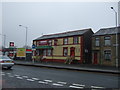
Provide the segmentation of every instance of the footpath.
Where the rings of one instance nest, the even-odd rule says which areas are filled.
[[[62,63],[48,62],[36,62],[21,60],[15,60],[15,64],[18,65],[28,66],[41,67],[53,68],[60,69],[74,70],[81,71],[95,72],[104,73],[119,74],[120,74],[120,69],[116,68],[117,67],[105,66],[96,65],[82,64],[66,64]]]

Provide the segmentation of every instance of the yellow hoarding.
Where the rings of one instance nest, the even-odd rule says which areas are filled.
[[[25,57],[26,56],[26,52],[25,48],[17,48],[17,57]]]

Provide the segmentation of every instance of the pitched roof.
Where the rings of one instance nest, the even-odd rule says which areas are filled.
[[[105,28],[101,29],[94,34],[93,35],[93,36],[106,35],[112,35],[118,33],[120,34],[120,27],[113,27],[111,28]]]
[[[82,35],[88,31],[93,31],[90,29],[82,29],[84,30],[80,30],[70,31],[62,33],[52,34],[48,35],[44,35],[36,39],[33,40],[36,40],[48,39],[55,38],[64,37],[78,35]]]

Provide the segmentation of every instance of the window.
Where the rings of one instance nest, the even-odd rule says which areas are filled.
[[[52,40],[48,40],[48,45],[51,46],[52,44]]]
[[[98,38],[95,38],[95,46],[100,46],[100,38],[96,37]]]
[[[50,56],[52,55],[52,50],[50,49],[47,50],[47,55]]]
[[[79,37],[75,36],[77,37],[74,37],[73,41],[74,39],[73,43],[75,44],[78,44],[79,42]]]
[[[56,46],[58,41],[56,38],[54,41],[54,45]]]
[[[104,51],[104,59],[107,60],[111,60],[111,50],[108,50]]]
[[[110,46],[111,44],[110,38],[111,40],[110,36],[106,36],[108,37],[104,37],[105,45],[106,46]]]
[[[68,54],[68,49],[69,48],[65,47],[63,49],[63,56],[67,56]]]
[[[46,56],[46,50],[43,50],[43,56]]]
[[[63,44],[65,45],[68,44],[68,38],[64,38]]]

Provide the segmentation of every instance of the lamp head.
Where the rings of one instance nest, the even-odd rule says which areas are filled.
[[[113,9],[113,7],[110,8]]]

